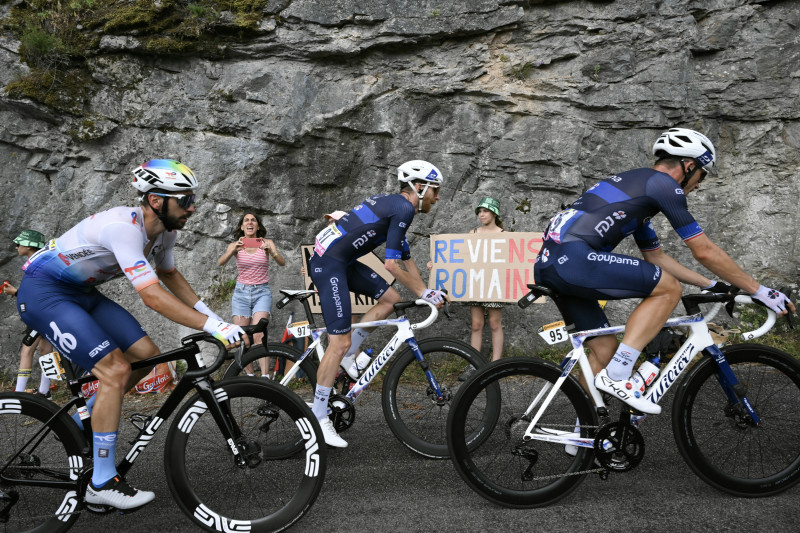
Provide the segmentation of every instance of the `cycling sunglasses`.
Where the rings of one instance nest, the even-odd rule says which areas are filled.
[[[177,199],[177,203],[181,208],[186,209],[194,205],[196,196],[194,193],[186,195],[171,194],[161,193],[150,193],[158,196],[165,197],[171,197]]]

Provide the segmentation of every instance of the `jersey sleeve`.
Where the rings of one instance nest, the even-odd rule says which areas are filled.
[[[656,233],[651,220],[648,217],[645,222],[634,231],[633,236],[638,247],[642,251],[651,251],[659,249],[661,245],[660,241]]]
[[[663,212],[678,235],[685,241],[687,241],[704,233],[702,229],[688,210],[685,193],[677,182],[668,176],[661,174],[657,174],[647,182],[647,194],[658,203],[659,210]]]
[[[109,224],[103,228],[99,236],[100,244],[112,252],[125,275],[138,292],[150,285],[159,283],[159,279],[151,266],[143,255],[144,241],[141,231],[137,225],[121,222]]]
[[[409,202],[405,201],[400,206],[396,213],[390,217],[387,231],[385,259],[405,260],[410,259],[410,248],[406,239],[406,233],[413,219],[415,212],[413,205]]]

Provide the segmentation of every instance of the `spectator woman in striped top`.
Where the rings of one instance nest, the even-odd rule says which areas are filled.
[[[265,238],[266,230],[257,215],[248,213],[242,216],[234,233],[235,242],[231,242],[218,261],[219,266],[225,265],[232,257],[236,256],[238,275],[232,299],[232,311],[234,324],[241,326],[255,324],[262,318],[268,318],[271,312],[272,302],[272,294],[269,285],[270,257],[280,266],[285,266],[285,259],[278,251],[273,240]],[[268,377],[268,358],[264,358],[259,361],[263,377]],[[261,343],[261,333],[254,336],[255,343]],[[252,365],[245,369],[248,375],[253,375]]]

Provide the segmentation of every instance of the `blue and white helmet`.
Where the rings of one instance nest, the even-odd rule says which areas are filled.
[[[427,161],[419,160],[412,160],[404,163],[398,167],[398,180],[402,183],[411,183],[416,182],[425,183],[425,186],[420,190],[415,190],[419,200],[418,207],[421,211],[423,203],[423,198],[427,192],[428,188],[432,186],[436,188],[440,187],[443,181],[443,176],[439,169]]]
[[[443,176],[439,169],[427,161],[419,160],[412,160],[404,163],[398,167],[398,181],[407,183],[415,181],[421,181],[439,187],[443,181]]]
[[[701,133],[690,129],[680,128],[671,128],[659,136],[653,146],[653,155],[661,158],[665,154],[682,157],[689,157],[695,159],[700,167],[709,173],[716,162],[715,148],[709,139]]]

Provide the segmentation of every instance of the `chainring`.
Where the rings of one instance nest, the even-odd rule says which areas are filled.
[[[622,472],[630,470],[637,466],[643,458],[645,449],[644,440],[638,429],[628,424],[616,422],[603,425],[598,430],[594,442],[595,456],[600,465],[611,471]]]
[[[332,421],[337,434],[350,428],[355,421],[356,416],[354,403],[347,397],[339,394],[335,394],[330,396],[328,404],[331,410],[329,417]]]

